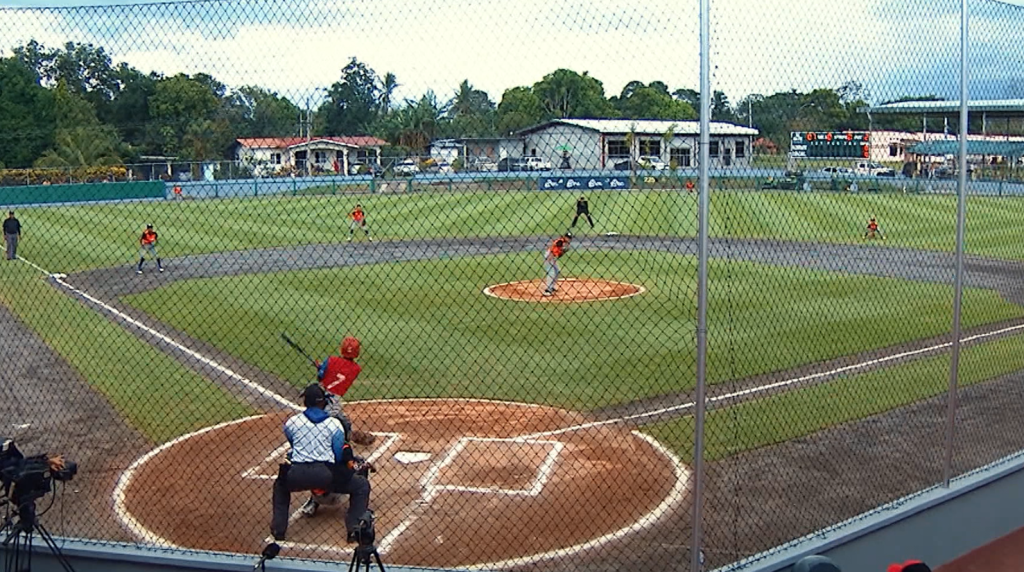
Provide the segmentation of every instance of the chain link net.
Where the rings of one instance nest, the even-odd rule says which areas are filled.
[[[63,454],[80,468],[34,502],[53,533],[92,540],[252,554],[277,539],[285,557],[348,560],[367,504],[375,514],[375,544],[389,564],[430,567],[689,570],[691,538],[696,366],[699,64],[698,5],[669,2],[399,2],[262,0],[0,10],[0,198],[8,259],[0,266],[1,432],[25,454]],[[710,265],[703,557],[707,569],[738,562],[984,466],[1024,447],[1019,410],[1024,296],[1019,285],[1024,106],[1018,36],[1024,8],[994,1],[971,0],[971,100],[1004,100],[970,116],[967,252],[957,418],[951,465],[946,464],[956,207],[957,110],[941,110],[959,94],[959,2],[857,0],[840,3],[711,3]],[[26,465],[4,455],[4,482],[26,490]],[[358,357],[339,347],[346,335],[361,341]],[[338,396],[320,402],[310,384]],[[25,520],[8,506],[7,526]]]

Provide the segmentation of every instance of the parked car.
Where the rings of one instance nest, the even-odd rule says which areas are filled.
[[[471,161],[469,165],[470,170],[480,172],[490,172],[497,171],[497,163],[488,157],[477,157]]]
[[[865,176],[895,176],[895,172],[894,170],[879,163],[871,161],[859,161],[853,169],[854,174]]]
[[[640,156],[637,161],[641,168],[647,170],[653,170],[657,171],[666,170],[670,167],[659,157],[655,156]]]
[[[349,165],[349,175],[355,175],[368,174],[377,177],[383,177],[383,168],[378,164],[370,162],[368,163],[356,162]]]
[[[440,174],[449,174],[454,173],[454,169],[451,164],[446,161],[437,161],[435,165],[436,172]]]
[[[530,156],[532,157],[526,157],[523,165],[526,171],[551,171],[553,167],[552,163],[549,161],[540,157]]]
[[[403,159],[396,164],[393,169],[395,176],[412,176],[420,172],[418,162],[414,159],[408,158],[410,159]]]
[[[613,164],[613,169],[620,171],[633,171],[640,170],[643,168],[638,162],[627,159]]]
[[[525,160],[523,158],[511,157],[504,157],[497,162],[496,170],[500,172],[504,172],[521,171],[526,170]]]
[[[822,168],[819,172],[822,174],[834,177],[837,176],[848,176],[853,175],[853,170],[846,167],[829,166]]]

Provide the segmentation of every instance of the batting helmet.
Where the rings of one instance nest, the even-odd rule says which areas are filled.
[[[342,340],[340,347],[341,357],[349,359],[354,359],[358,357],[360,353],[361,347],[360,341],[356,338],[351,336],[347,336]]]

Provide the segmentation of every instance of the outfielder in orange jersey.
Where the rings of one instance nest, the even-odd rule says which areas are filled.
[[[147,255],[156,258],[157,266],[159,272],[163,272],[162,260],[159,256],[157,249],[158,236],[152,224],[148,224],[139,239],[140,251],[139,260],[136,269],[136,274],[142,274],[142,269]]]
[[[877,237],[885,241],[885,237],[880,229],[876,219],[873,217],[869,219],[864,237],[864,239],[873,239]]]
[[[557,289],[557,281],[560,274],[560,269],[558,261],[565,253],[568,249],[573,235],[570,230],[553,241],[549,246],[545,252],[544,261],[544,266],[546,274],[545,283],[545,289],[542,294],[546,297],[552,296]]]
[[[349,213],[350,223],[350,235],[348,238],[349,243],[353,240],[354,232],[357,227],[361,228],[368,240],[372,242],[365,218],[365,214],[360,204],[357,204],[353,210]]]

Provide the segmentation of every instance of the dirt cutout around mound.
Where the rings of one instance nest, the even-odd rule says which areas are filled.
[[[684,504],[689,474],[680,461],[653,442],[622,427],[585,425],[580,415],[554,408],[522,404],[465,400],[410,400],[346,404],[346,411],[357,425],[379,435],[372,449],[359,451],[376,464],[371,505],[377,513],[377,545],[389,563],[418,566],[463,566],[486,563],[502,568],[585,551],[612,540],[636,534]],[[128,482],[122,482],[125,499],[121,517],[149,542],[201,549],[257,553],[268,533],[271,485],[286,448],[280,427],[289,413],[276,413],[231,423],[177,440],[137,466]],[[353,545],[346,544],[343,517],[347,499],[338,507],[325,507],[313,518],[294,518],[282,547],[284,556],[347,560]],[[296,492],[290,507],[295,511],[307,497]]]
[[[540,279],[522,281],[493,285],[484,289],[485,294],[497,298],[518,301],[553,303],[572,303],[620,299],[639,295],[646,290],[641,286],[627,283],[591,278],[567,278],[558,280],[556,290],[552,296],[543,296],[545,282]]]

